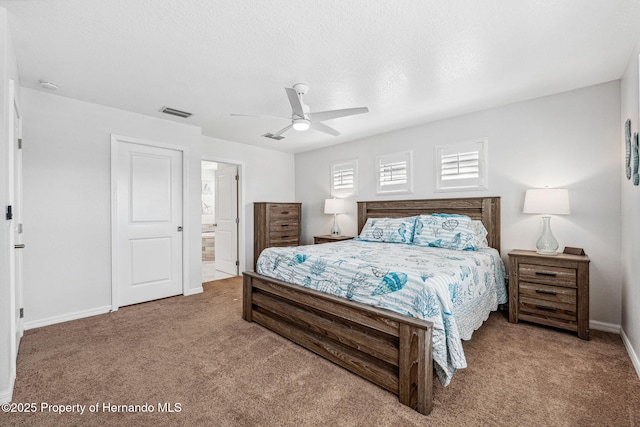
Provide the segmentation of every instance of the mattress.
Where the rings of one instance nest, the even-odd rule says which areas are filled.
[[[304,246],[268,248],[261,253],[256,265],[256,271],[260,274],[355,301],[390,310],[405,315],[433,322],[432,354],[438,378],[443,385],[448,385],[456,370],[467,367],[461,340],[470,340],[473,333],[499,305],[508,301],[504,266],[498,252],[492,248],[482,248],[475,251],[461,251],[396,243],[386,243],[350,240],[339,242]]]

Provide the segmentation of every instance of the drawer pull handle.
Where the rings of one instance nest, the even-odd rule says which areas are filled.
[[[290,213],[288,211],[284,211],[280,213],[283,215],[287,215]]]
[[[536,271],[535,274],[541,276],[557,277],[557,273],[552,272],[540,271]]]
[[[543,310],[555,312],[557,311],[557,309],[552,307],[549,307],[541,305],[536,305],[535,307],[538,309]]]
[[[553,295],[557,295],[557,292],[553,291],[544,290],[540,289],[536,289],[535,292],[541,294]]]
[[[281,224],[281,227],[287,227],[290,225],[288,224]]]

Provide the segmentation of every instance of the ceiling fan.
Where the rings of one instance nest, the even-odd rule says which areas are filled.
[[[297,83],[291,88],[285,88],[292,110],[291,117],[282,117],[264,116],[240,114],[230,114],[233,116],[272,118],[282,119],[292,121],[289,125],[275,133],[267,133],[261,136],[277,140],[285,139],[283,134],[292,128],[299,131],[305,131],[311,128],[328,134],[334,136],[339,136],[340,132],[320,122],[357,114],[367,113],[369,111],[367,107],[359,107],[325,111],[312,113],[307,105],[303,103],[303,96],[307,93],[309,88],[307,84],[301,83]]]

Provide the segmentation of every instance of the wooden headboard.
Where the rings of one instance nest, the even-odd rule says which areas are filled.
[[[358,206],[358,234],[360,233],[368,218],[399,217],[413,216],[423,214],[441,213],[466,215],[474,219],[481,220],[488,232],[487,238],[489,246],[500,251],[500,197],[479,197],[473,198],[430,199],[414,200],[402,200],[368,201],[357,202]]]

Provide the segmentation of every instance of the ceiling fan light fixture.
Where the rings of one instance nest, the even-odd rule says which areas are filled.
[[[302,118],[295,118],[297,119],[293,119],[293,129],[297,130],[298,131],[305,131],[309,129],[310,125],[310,121],[306,119]]]

